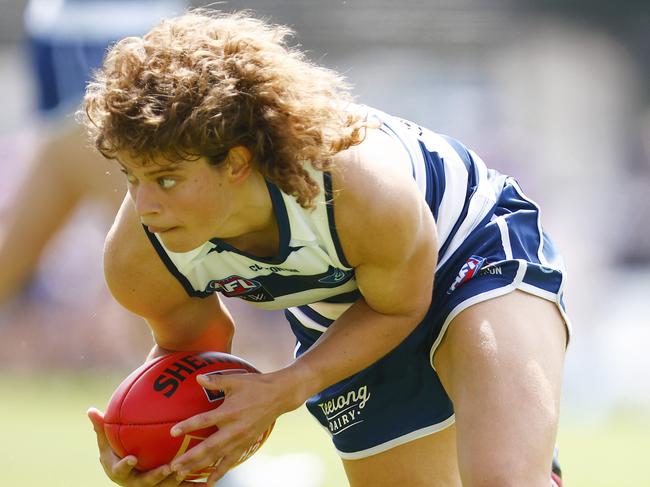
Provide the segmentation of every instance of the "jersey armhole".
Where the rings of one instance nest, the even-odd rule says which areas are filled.
[[[172,261],[159,241],[156,236],[152,233],[143,225],[143,229],[148,238],[167,269],[180,283],[186,292],[191,297],[196,297],[205,298],[211,295],[212,293],[203,292],[195,290],[189,281],[178,269]]]

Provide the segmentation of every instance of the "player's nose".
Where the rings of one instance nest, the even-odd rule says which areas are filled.
[[[162,206],[157,196],[155,191],[146,184],[139,184],[134,190],[133,198],[136,210],[140,218],[161,213]]]

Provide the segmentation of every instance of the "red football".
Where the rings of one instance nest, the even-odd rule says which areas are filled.
[[[229,354],[217,352],[177,352],[154,359],[144,364],[131,373],[117,388],[110,399],[104,418],[106,435],[113,450],[121,457],[131,454],[138,458],[137,468],[144,471],[166,464],[219,429],[215,427],[195,431],[182,437],[172,437],[169,432],[172,426],[182,420],[217,407],[223,402],[224,394],[220,391],[214,391],[203,388],[196,380],[196,375],[260,373],[256,368],[244,360]],[[272,424],[241,457],[239,464],[251,456],[265,441],[272,429]],[[207,478],[213,467],[189,474],[188,479]]]

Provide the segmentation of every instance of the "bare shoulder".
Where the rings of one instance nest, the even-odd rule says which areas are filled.
[[[165,266],[147,237],[136,213],[130,198],[127,196],[122,203],[113,225],[107,236],[104,251],[104,270],[107,283],[115,299],[132,312],[144,317],[156,319],[160,315],[169,311],[172,306],[178,305],[190,298],[180,284]]]
[[[346,256],[352,265],[360,264],[378,252],[381,259],[397,254],[409,243],[424,239],[427,245],[435,245],[435,225],[431,214],[412,176],[409,159],[403,148],[391,137],[380,131],[371,129],[361,144],[339,154],[336,169],[333,174],[334,204],[336,224]]]

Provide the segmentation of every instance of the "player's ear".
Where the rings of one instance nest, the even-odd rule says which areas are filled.
[[[244,181],[250,175],[252,167],[252,160],[253,156],[252,153],[248,147],[242,145],[238,145],[229,149],[228,155],[226,160],[228,176],[231,181],[236,183]]]

